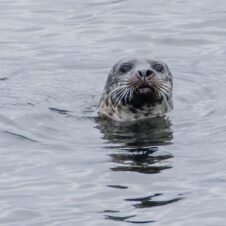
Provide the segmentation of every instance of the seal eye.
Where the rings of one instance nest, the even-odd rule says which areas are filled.
[[[154,64],[153,67],[156,71],[161,72],[165,71],[164,70],[164,69],[163,65],[158,63],[159,64]]]
[[[131,70],[132,69],[132,65],[130,64],[124,64],[120,67],[119,71],[122,73],[125,73]]]

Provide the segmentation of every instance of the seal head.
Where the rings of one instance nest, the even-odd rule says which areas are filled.
[[[173,109],[172,94],[173,81],[172,80],[172,75],[167,65],[162,61],[149,58],[127,57],[118,61],[111,70],[108,76],[103,95],[102,95],[98,109],[99,113],[103,114],[117,121],[129,121],[151,117],[158,116],[162,116]]]

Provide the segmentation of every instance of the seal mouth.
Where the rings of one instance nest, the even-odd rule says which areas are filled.
[[[131,99],[130,99],[128,103],[132,105],[132,106],[136,108],[140,108],[140,109],[145,105],[151,106],[152,105],[154,106],[155,104],[160,103],[161,99],[161,97],[158,92],[157,88],[150,82],[144,82],[137,84],[135,87],[134,92]]]
[[[145,94],[151,92],[151,87],[150,86],[146,84],[141,84],[143,85],[139,85],[137,88],[137,92],[141,94]]]
[[[142,84],[138,86],[136,90],[137,93],[142,95],[143,93],[143,95],[150,94],[154,92],[153,88],[151,86],[147,84]]]
[[[146,94],[151,92],[151,89],[148,87],[144,88],[139,88],[139,93],[142,94]]]

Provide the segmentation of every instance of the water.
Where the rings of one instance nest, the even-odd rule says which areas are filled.
[[[226,202],[226,164],[226,117],[225,90],[226,25],[226,1],[220,0],[192,1],[172,0],[167,1],[159,0],[146,1],[126,0],[122,1],[112,0],[62,1],[46,0],[41,1],[29,0],[1,0],[0,29],[1,33],[0,42],[0,145],[0,225],[42,226],[47,225],[118,226],[142,224],[146,225],[199,226],[225,226]],[[121,57],[128,55],[140,55],[157,57],[167,62],[174,76],[174,111],[165,118],[121,124],[96,117],[96,108],[104,86],[108,72],[113,64]]]

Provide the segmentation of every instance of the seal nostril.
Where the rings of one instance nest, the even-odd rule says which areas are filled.
[[[153,71],[151,70],[147,70],[146,73],[146,77],[147,77],[153,74]]]
[[[154,73],[152,70],[148,69],[149,70],[145,70],[141,71],[142,70],[138,71],[138,73],[139,77],[143,78],[144,77],[148,77]]]
[[[143,73],[140,71],[138,71],[139,76],[142,77],[143,77]]]

